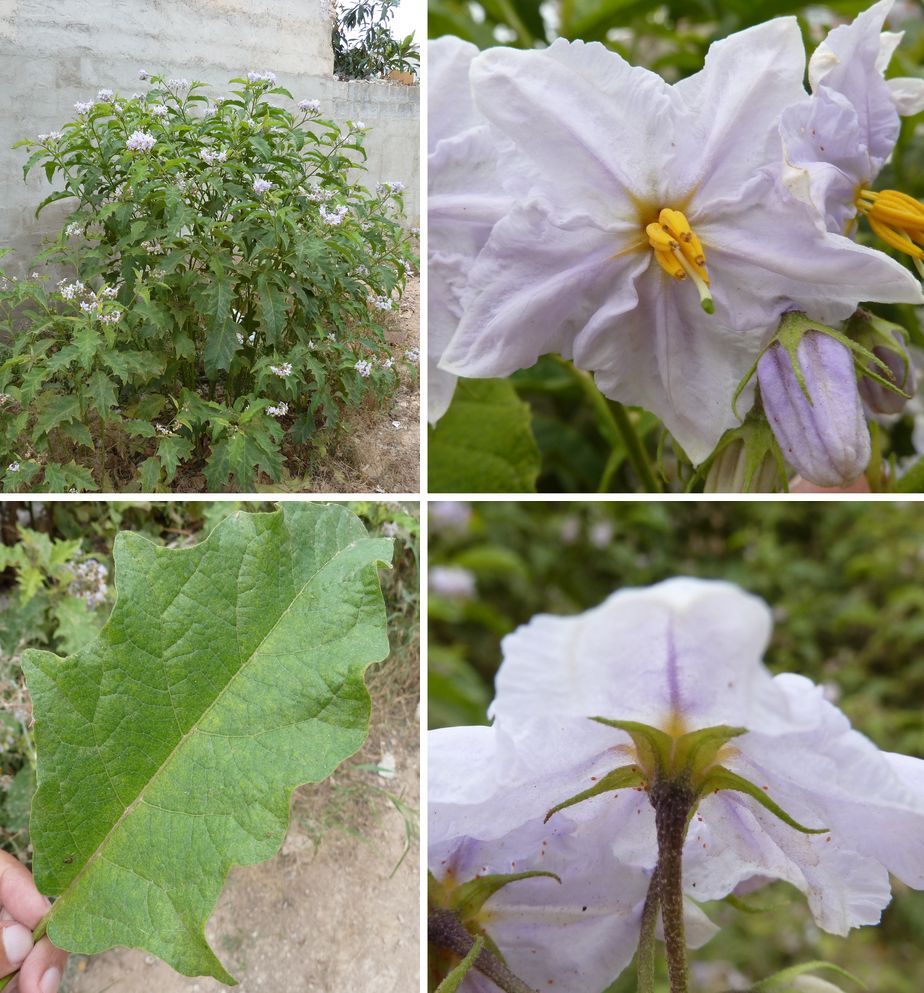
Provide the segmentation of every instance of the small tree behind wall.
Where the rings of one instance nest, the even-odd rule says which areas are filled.
[[[391,22],[400,0],[360,0],[352,5],[337,2],[337,17],[332,34],[332,43],[334,55],[334,74],[343,80],[381,78],[393,71],[411,72],[416,74],[419,66],[419,49],[414,40],[414,32],[401,39],[393,37]]]

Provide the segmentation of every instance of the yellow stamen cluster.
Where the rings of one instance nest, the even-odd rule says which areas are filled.
[[[863,189],[858,195],[856,203],[859,211],[865,215],[873,231],[887,244],[911,257],[920,276],[924,278],[924,222],[924,204],[902,192],[891,190],[876,192]]]
[[[703,309],[708,313],[714,313],[714,306],[709,287],[709,280],[703,247],[684,214],[680,211],[664,207],[659,214],[658,221],[648,224],[645,230],[657,261],[664,271],[679,281],[689,277],[697,288]]]

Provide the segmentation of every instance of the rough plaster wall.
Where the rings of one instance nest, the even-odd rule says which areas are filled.
[[[413,224],[419,218],[418,88],[380,82],[340,83],[332,77],[331,12],[329,0],[0,0],[0,245],[17,249],[10,271],[23,271],[48,232],[55,230],[69,209],[66,202],[50,206],[36,223],[33,209],[51,191],[41,172],[33,172],[25,185],[21,179],[26,150],[9,148],[15,141],[55,129],[73,117],[73,103],[91,98],[104,86],[126,95],[146,88],[136,77],[139,69],[210,82],[218,95],[229,78],[251,69],[272,70],[297,99],[320,98],[323,111],[338,121],[361,120],[373,129],[366,142],[369,156],[366,186],[385,180],[399,180],[407,184],[406,207]]]

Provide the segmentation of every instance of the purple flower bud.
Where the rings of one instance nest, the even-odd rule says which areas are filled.
[[[913,366],[904,346],[900,333],[893,332],[896,342],[895,349],[884,345],[877,345],[871,349],[873,354],[887,365],[892,375],[892,380],[899,389],[910,395],[914,393],[915,385]],[[868,409],[876,414],[896,414],[902,411],[907,401],[906,397],[887,388],[867,376],[863,376],[859,383],[859,392]],[[890,377],[880,368],[873,369],[886,378]]]
[[[806,480],[824,487],[845,486],[863,473],[869,461],[871,450],[869,433],[859,396],[851,351],[828,334],[809,330],[799,340],[796,355],[811,403],[799,383],[788,353],[780,343],[773,343],[758,362],[758,379],[763,407],[784,457]]]

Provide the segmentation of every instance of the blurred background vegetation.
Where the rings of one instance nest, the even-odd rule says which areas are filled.
[[[11,501],[0,503],[0,844],[28,865],[32,861],[27,822],[35,783],[35,754],[31,731],[31,704],[20,666],[22,651],[33,646],[68,655],[93,639],[108,617],[116,597],[111,548],[119,530],[133,530],[164,546],[181,547],[201,542],[220,521],[236,511],[273,511],[276,504],[240,502],[35,502]],[[418,503],[361,501],[346,504],[361,518],[369,531],[395,539],[393,568],[380,570],[387,611],[391,656],[367,670],[367,678],[377,722],[400,728],[411,726],[417,710],[419,686],[419,507]],[[369,756],[363,753],[352,762],[366,765],[351,777],[351,762],[344,765],[337,777],[368,805],[382,797],[394,804],[397,798],[369,784]],[[334,807],[341,795],[329,789],[330,796],[313,807],[312,823],[319,833],[339,824],[347,815]],[[416,811],[408,809],[409,822],[416,832]],[[355,815],[358,801],[349,805],[350,816]]]
[[[676,575],[726,579],[766,599],[775,612],[775,629],[765,660],[772,671],[799,671],[822,684],[855,725],[883,749],[924,757],[924,503],[870,502],[433,502],[429,509],[429,726],[483,723],[500,655],[500,638],[539,612],[572,614],[594,606],[619,587],[645,585]],[[813,959],[833,961],[863,979],[873,993],[920,993],[924,968],[924,894],[894,883],[895,898],[879,926],[860,929],[844,939],[825,934],[814,925],[802,895],[779,883],[747,899],[765,912],[746,913],[723,902],[705,906],[723,931],[694,957],[692,988],[699,993],[739,989],[786,966]],[[633,993],[636,981],[630,969],[607,993]]]
[[[711,42],[776,16],[797,15],[809,55],[831,28],[872,6],[873,0],[848,0],[820,5],[767,0],[547,0],[429,0],[429,36],[456,35],[482,48],[500,44],[521,47],[543,47],[557,37],[601,42],[633,64],[648,67],[672,82],[700,70]],[[544,357],[534,366],[511,377],[520,398],[530,406],[532,430],[542,458],[536,490],[550,492],[630,492],[645,489],[629,465],[623,444],[611,439],[599,414],[587,401],[578,382],[554,358]],[[903,120],[901,135],[891,159],[874,183],[876,189],[895,188],[924,201],[924,113]],[[896,0],[886,27],[905,34],[892,60],[886,76],[924,76],[924,0]],[[918,382],[918,395],[902,415],[879,418],[882,455],[902,466],[924,454],[924,384]],[[690,468],[677,461],[657,419],[637,408],[632,412],[636,429],[650,455],[661,464],[666,489],[682,491],[689,482]],[[907,328],[914,347],[924,349],[924,315],[911,306],[875,305],[874,312]],[[902,264],[912,264],[875,239],[865,221],[859,225],[857,240],[897,257]],[[691,489],[702,490],[702,478],[691,484]]]

